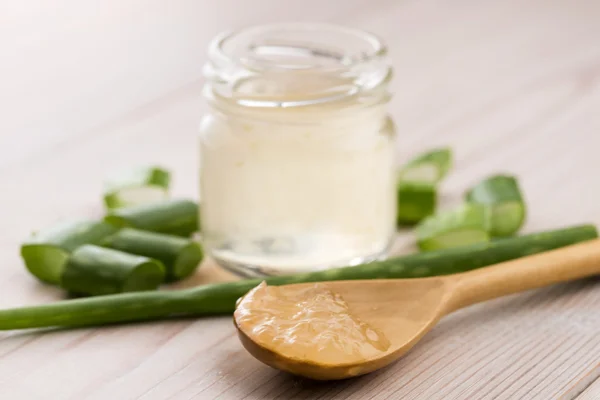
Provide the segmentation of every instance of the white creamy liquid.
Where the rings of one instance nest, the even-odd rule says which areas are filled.
[[[385,103],[365,108],[357,107],[348,114],[348,102],[335,105],[317,106],[320,112],[327,107],[327,117],[315,117],[309,108],[295,107],[286,108],[245,110],[244,117],[215,115],[206,116],[201,125],[201,221],[204,244],[219,262],[232,267],[253,267],[266,274],[285,274],[359,263],[382,255],[387,249],[395,231],[396,205],[394,163],[393,129],[385,114]]]

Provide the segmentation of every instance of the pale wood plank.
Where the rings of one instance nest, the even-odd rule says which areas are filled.
[[[289,377],[260,364],[244,351],[237,340],[229,317],[43,333],[0,333],[0,395],[4,398],[100,399],[283,398],[529,399],[571,398],[583,391],[597,373],[600,345],[598,336],[600,292],[597,278],[526,293],[468,308],[447,318],[404,359],[386,369],[356,380],[321,384]],[[600,194],[596,180],[600,162],[596,154],[600,129],[600,90],[599,3],[592,1],[564,1],[446,2],[432,1],[387,2],[347,11],[334,20],[374,30],[389,39],[397,74],[393,112],[399,127],[398,158],[435,145],[450,144],[457,150],[457,169],[444,185],[447,205],[458,201],[462,192],[475,180],[500,170],[519,174],[530,205],[526,232],[583,222],[600,222],[596,204]],[[41,285],[24,273],[16,250],[19,241],[29,230],[69,215],[100,215],[100,181],[109,168],[142,162],[160,162],[172,167],[176,175],[175,194],[196,197],[195,127],[204,106],[199,98],[200,84],[193,84],[99,129],[43,151],[11,170],[0,170],[4,207],[0,237],[0,306],[47,302],[61,297],[60,291]],[[207,261],[196,277],[180,285],[185,286],[233,278]],[[412,250],[410,235],[401,236],[395,252]],[[597,383],[582,394],[594,398]]]
[[[3,0],[0,4],[0,46],[6,55],[0,67],[0,105],[4,111],[0,123],[0,131],[7,133],[0,136],[0,145],[4,150],[0,167],[6,167],[25,158],[33,152],[42,154],[46,148],[70,140],[151,100],[199,79],[207,42],[221,30],[234,28],[271,19],[289,20],[301,17],[320,21],[356,10],[365,0],[328,1],[310,0],[283,3],[270,0],[253,0],[251,7],[244,7],[243,12],[231,12],[239,6],[239,0],[171,0],[167,4],[160,0],[126,0],[99,2],[84,2],[76,0],[37,1]]]
[[[576,398],[579,400],[595,400],[600,398],[600,380],[596,380],[596,381],[592,383],[589,387]],[[600,365],[597,365],[595,371],[595,376],[600,376]]]

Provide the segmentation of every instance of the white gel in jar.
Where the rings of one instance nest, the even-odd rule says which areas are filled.
[[[205,248],[219,264],[246,276],[290,274],[361,263],[385,256],[395,232],[396,206],[394,163],[394,128],[387,114],[389,68],[382,43],[372,35],[360,31],[328,25],[287,24],[255,27],[219,37],[212,44],[205,72],[207,79],[205,95],[211,110],[204,117],[200,127],[201,167],[201,229]]]

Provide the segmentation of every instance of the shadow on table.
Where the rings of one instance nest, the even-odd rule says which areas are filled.
[[[574,308],[581,310],[581,304],[576,302],[578,297],[583,297],[600,287],[600,277],[593,277],[577,281],[559,284],[512,295],[482,303],[460,310],[444,318],[432,332],[425,336],[419,345],[424,345],[440,337],[459,337],[473,329],[493,329],[500,323],[513,326],[515,330],[522,330],[527,327],[537,327],[541,329],[544,325],[552,322],[549,317],[565,319],[565,327],[569,326],[569,319],[576,317],[567,312]]]

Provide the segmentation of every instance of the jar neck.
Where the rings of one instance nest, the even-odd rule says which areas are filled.
[[[379,39],[367,33],[330,25],[300,24],[287,24],[251,28],[231,34],[222,35],[214,40],[209,51],[209,60],[203,69],[206,80],[205,95],[212,106],[224,112],[251,113],[257,110],[272,114],[292,111],[297,114],[314,114],[357,110],[371,107],[387,102],[390,97],[387,86],[391,78],[391,69],[387,60],[385,48]]]
[[[328,123],[335,118],[337,124],[351,124],[353,120],[368,118],[375,114],[384,117],[387,113],[385,106],[392,96],[383,88],[379,91],[375,91],[365,94],[357,94],[332,101],[319,102],[308,105],[297,105],[284,107],[278,106],[269,107],[265,106],[257,107],[236,101],[219,95],[209,83],[204,87],[204,95],[213,111],[226,118],[236,118],[275,123],[287,123],[308,125]]]

